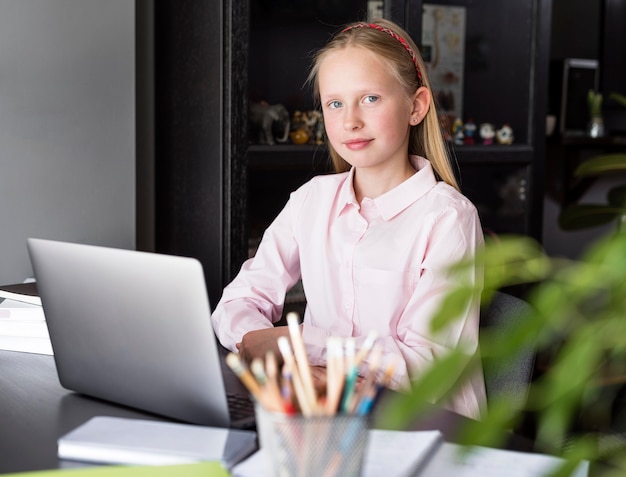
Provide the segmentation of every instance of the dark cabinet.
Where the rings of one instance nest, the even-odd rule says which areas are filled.
[[[226,1],[217,6],[205,0],[141,2],[152,6],[154,17],[154,135],[154,153],[154,248],[159,251],[198,256],[205,267],[212,300],[217,300],[222,286],[232,279],[267,225],[282,208],[292,190],[316,174],[330,172],[325,147],[315,144],[258,144],[248,123],[248,107],[255,102],[284,105],[291,113],[314,109],[310,90],[304,87],[312,53],[326,42],[330,35],[346,22],[363,19],[372,3],[365,0],[348,0],[340,2],[270,0]],[[463,82],[463,119],[512,126],[516,140],[510,145],[451,145],[463,192],[477,205],[485,228],[495,233],[521,233],[540,239],[542,226],[545,124],[551,8],[551,0],[520,0],[513,2],[438,0],[437,5],[464,8],[465,18]],[[422,37],[422,12],[427,3],[416,0],[384,0],[384,15],[404,26],[419,45]]]
[[[457,162],[462,190],[478,207],[485,230],[495,233],[519,233],[541,239],[542,219],[546,101],[551,2],[530,0],[510,2],[439,0],[437,6],[462,7],[465,19],[463,83],[463,121],[472,118],[475,123],[489,122],[498,128],[507,123],[513,128],[515,139],[512,145],[493,144],[449,145]],[[318,10],[318,1],[305,2],[309,8],[289,2],[269,2],[250,0],[250,41],[248,79],[250,100],[284,104],[290,111],[312,108],[311,92],[303,87],[311,60],[311,52],[320,47],[339,26],[347,22],[366,18],[367,2],[345,2],[350,8]],[[256,145],[252,137],[247,153],[248,207],[248,229],[252,244],[285,202],[290,191],[313,175],[329,170],[324,149],[317,146],[276,145],[272,146]],[[384,15],[403,25],[420,47],[425,2],[385,0]]]

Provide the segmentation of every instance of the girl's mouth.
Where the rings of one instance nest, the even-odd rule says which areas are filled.
[[[364,148],[368,146],[373,140],[374,139],[354,139],[346,141],[345,140],[344,144],[348,149],[353,150],[359,150]]]

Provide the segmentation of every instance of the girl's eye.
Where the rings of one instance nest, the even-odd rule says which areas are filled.
[[[335,100],[328,102],[328,108],[333,109],[341,108],[342,104],[340,101]]]
[[[364,102],[367,103],[373,103],[379,100],[378,96],[371,95],[364,97]]]

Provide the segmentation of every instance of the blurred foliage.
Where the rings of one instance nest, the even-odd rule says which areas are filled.
[[[561,229],[570,231],[585,229],[607,224],[616,220],[619,227],[626,217],[626,184],[621,184],[610,189],[607,194],[607,204],[590,204],[580,203],[569,205],[562,210],[559,216],[559,225]],[[626,153],[595,156],[581,163],[574,172],[574,176],[580,178],[594,178],[599,176],[626,172]]]
[[[572,204],[563,209],[559,216],[559,225],[563,230],[572,231],[591,228],[607,224],[616,220],[619,227],[626,219],[626,184],[617,186],[608,191],[606,204]],[[626,171],[626,153],[596,156],[580,164],[574,172],[574,176],[578,178],[595,178],[599,176],[617,173]],[[609,94],[609,98],[626,109],[626,96],[613,92]]]
[[[465,445],[503,446],[508,430],[515,429],[526,416],[533,415],[534,428],[533,437],[537,451],[564,457],[564,465],[555,475],[568,475],[580,461],[602,462],[606,469],[613,467],[621,470],[614,475],[626,474],[626,442],[611,434],[581,428],[577,424],[582,414],[619,419],[614,406],[620,387],[604,385],[613,378],[626,375],[626,234],[618,230],[593,244],[578,262],[548,257],[538,243],[527,237],[511,236],[488,240],[475,262],[460,263],[454,267],[462,278],[466,269],[477,264],[485,269],[484,291],[476,289],[461,281],[455,289],[451,290],[433,321],[433,327],[437,329],[456,319],[470,297],[481,294],[483,305],[487,304],[496,290],[519,285],[525,285],[525,298],[531,306],[528,315],[507,327],[505,339],[501,332],[496,339],[481,331],[481,358],[505,361],[530,343],[539,352],[551,357],[546,371],[537,374],[530,386],[527,401],[521,410],[508,405],[506,396],[490,397],[487,410],[480,421],[472,422],[461,430],[459,436]],[[411,394],[399,394],[385,404],[379,415],[379,424],[389,428],[405,428],[430,409],[431,403],[454,392],[458,384],[459,370],[467,374],[475,371],[479,359],[469,360],[463,349],[458,349],[436,361],[429,371],[415,381]],[[613,475],[608,470],[601,475]]]
[[[626,96],[623,95],[616,92],[611,92],[609,95],[610,99],[614,100],[615,101],[623,107],[626,108]]]

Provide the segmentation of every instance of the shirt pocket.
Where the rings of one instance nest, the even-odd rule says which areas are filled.
[[[399,271],[368,268],[366,269],[355,269],[354,281],[355,293],[355,305],[358,317],[362,330],[376,329],[383,336],[394,333],[397,323],[411,296],[415,287],[416,281],[415,275],[409,271]]]

